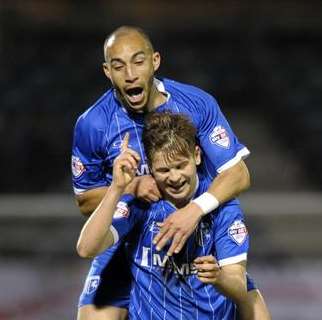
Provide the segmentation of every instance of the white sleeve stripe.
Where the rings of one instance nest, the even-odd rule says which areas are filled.
[[[83,193],[94,189],[103,188],[109,185],[99,185],[97,186],[91,186],[91,187],[86,189],[82,189],[74,187],[73,186],[73,190],[76,195],[81,194]]]
[[[247,260],[247,253],[242,253],[242,254],[235,256],[223,259],[218,261],[219,266],[223,266],[237,263],[242,261]]]
[[[74,188],[76,187],[73,188],[75,194],[77,195],[82,193],[88,190],[84,189]]]
[[[228,169],[232,167],[236,164],[242,159],[246,158],[250,153],[250,152],[245,146],[244,148],[238,151],[234,158],[230,160],[217,169],[217,172],[220,173],[223,171]]]
[[[116,244],[119,240],[119,236],[118,232],[112,224],[110,227],[111,228],[109,228],[113,236],[114,241],[113,244]]]

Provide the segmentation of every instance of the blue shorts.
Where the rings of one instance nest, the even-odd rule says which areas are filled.
[[[124,245],[123,243],[118,243],[93,259],[84,287],[79,299],[78,307],[90,304],[94,305],[98,307],[113,306],[125,308],[128,308],[131,286],[130,266],[126,257]]]

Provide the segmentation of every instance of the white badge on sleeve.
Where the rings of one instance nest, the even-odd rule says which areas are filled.
[[[243,221],[239,220],[237,220],[233,222],[228,229],[228,234],[232,240],[238,244],[238,245],[242,245],[246,239],[248,234],[247,228],[246,227]]]
[[[210,142],[224,148],[228,149],[230,146],[230,139],[228,134],[225,128],[220,125],[217,125],[210,134],[209,137]]]

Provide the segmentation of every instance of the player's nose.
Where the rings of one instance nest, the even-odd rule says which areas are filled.
[[[131,65],[130,65],[126,67],[125,78],[126,81],[129,82],[133,83],[134,82],[138,79],[138,77],[134,69]]]
[[[180,181],[181,176],[177,170],[170,170],[168,178],[171,183],[175,183]]]

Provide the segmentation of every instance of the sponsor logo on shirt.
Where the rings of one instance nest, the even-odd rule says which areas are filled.
[[[89,295],[96,291],[99,285],[100,281],[100,276],[98,275],[94,276],[91,276],[86,280],[85,291],[86,294]]]
[[[141,266],[150,268],[151,267],[165,269],[172,272],[177,275],[183,276],[187,276],[197,274],[197,271],[193,263],[182,263],[178,265],[173,258],[163,254],[155,253],[150,254],[151,248],[142,246],[142,253]]]
[[[228,234],[232,240],[238,244],[238,245],[242,245],[246,239],[247,237],[248,232],[246,227],[244,223],[240,220],[236,220],[228,229]]]
[[[71,165],[72,169],[72,173],[75,178],[81,177],[80,176],[84,173],[82,172],[86,171],[85,167],[81,161],[79,157],[73,156],[72,157]]]
[[[113,218],[128,218],[130,210],[126,202],[120,201],[119,203],[118,201],[116,208]]]
[[[219,125],[215,127],[209,136],[209,138],[210,142],[224,148],[229,148],[230,146],[230,141],[229,136],[225,128],[224,128],[220,125]]]

